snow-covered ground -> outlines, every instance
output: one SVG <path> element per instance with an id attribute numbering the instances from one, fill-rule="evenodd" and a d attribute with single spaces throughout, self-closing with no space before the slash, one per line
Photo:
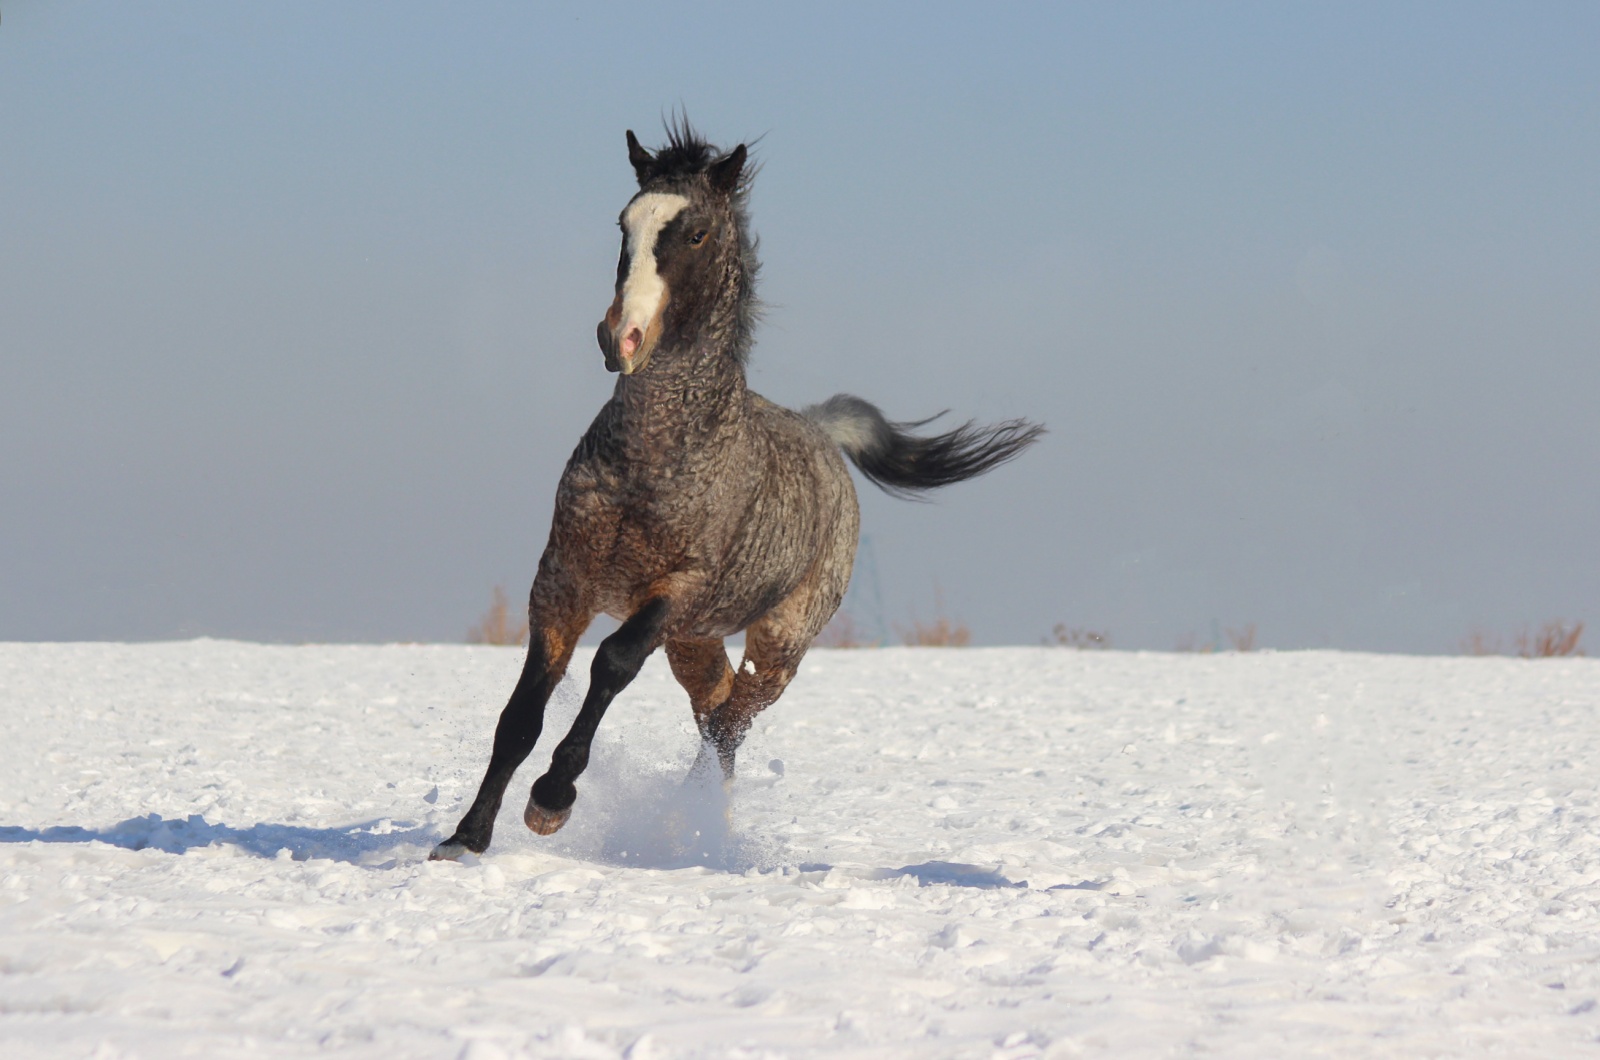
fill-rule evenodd
<path id="1" fill-rule="evenodd" d="M 458 865 L 423 860 L 474 792 L 494 719 L 521 663 L 518 650 L 448 646 L 282 647 L 206 641 L 157 645 L 0 645 L 0 1053 L 7 1057 L 338 1056 L 387 1057 L 1134 1056 L 1600 1056 L 1600 661 L 1416 658 L 1318 652 L 1205 656 L 1031 649 L 816 651 L 746 744 L 732 797 L 681 783 L 696 746 L 686 702 L 658 657 L 610 709 L 568 829 L 542 840 L 519 823 L 525 792 L 577 705 L 572 679 L 558 692 L 543 744 L 515 783 L 489 854 Z"/>

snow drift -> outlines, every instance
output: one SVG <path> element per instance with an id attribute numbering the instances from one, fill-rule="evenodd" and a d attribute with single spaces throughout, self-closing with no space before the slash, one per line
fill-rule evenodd
<path id="1" fill-rule="evenodd" d="M 521 662 L 518 651 L 483 647 L 273 647 L 202 641 L 159 645 L 0 645 L 0 1037 L 8 1057 L 254 1056 L 455 1057 L 1001 1056 L 1565 1055 L 1600 1044 L 1600 663 L 1588 660 L 1429 659 L 1316 652 L 1204 656 L 1037 649 L 814 651 L 787 696 L 756 723 L 732 794 L 683 782 L 697 739 L 684 698 L 657 657 L 608 713 L 569 828 L 548 840 L 527 834 L 510 799 L 489 854 L 458 865 L 423 860 L 474 791 L 493 720 Z M 551 747 L 577 706 L 571 683 L 558 692 L 545 733 Z M 517 779 L 525 786 L 549 756 L 544 745 Z"/>

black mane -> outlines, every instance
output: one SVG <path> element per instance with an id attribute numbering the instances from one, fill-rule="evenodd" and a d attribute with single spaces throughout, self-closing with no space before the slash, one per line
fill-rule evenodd
<path id="1" fill-rule="evenodd" d="M 723 153 L 699 134 L 685 116 L 674 116 L 665 122 L 668 143 L 657 150 L 651 176 L 652 181 L 676 182 L 689 179 L 703 172 L 714 162 L 723 157 Z"/>
<path id="2" fill-rule="evenodd" d="M 651 185 L 684 183 L 704 173 L 710 166 L 727 158 L 731 152 L 723 150 L 704 138 L 684 114 L 675 114 L 664 120 L 667 143 L 656 150 L 646 183 Z M 752 162 L 745 165 L 733 193 L 734 205 L 742 211 L 752 182 L 760 167 Z"/>

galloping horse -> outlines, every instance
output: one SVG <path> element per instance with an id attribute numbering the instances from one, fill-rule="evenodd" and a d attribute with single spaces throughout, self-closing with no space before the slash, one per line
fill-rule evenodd
<path id="1" fill-rule="evenodd" d="M 925 423 L 893 423 L 862 399 L 841 394 L 797 414 L 748 390 L 744 371 L 757 312 L 754 286 L 758 265 L 745 211 L 751 177 L 745 144 L 721 153 L 683 121 L 668 126 L 668 144 L 651 154 L 627 131 L 629 157 L 641 188 L 621 213 L 622 244 L 613 300 L 597 330 L 607 369 L 620 373 L 616 388 L 570 457 L 558 487 L 552 530 L 529 597 L 530 642 L 524 668 L 496 727 L 490 763 L 473 804 L 432 859 L 452 859 L 487 848 L 506 787 L 540 737 L 546 704 L 586 627 L 602 611 L 622 622 L 595 652 L 586 699 L 543 776 L 534 782 L 523 820 L 537 834 L 552 834 L 568 820 L 603 712 L 656 648 L 664 646 L 673 674 L 687 692 L 703 741 L 696 768 L 708 768 L 712 756 L 731 780 L 737 750 L 756 714 L 778 700 L 811 643 L 841 603 L 851 572 L 860 524 L 856 496 L 841 450 L 867 478 L 894 495 L 910 495 L 980 474 L 1021 453 L 1043 430 L 1021 419 L 923 437 L 912 432 Z M 729 664 L 723 638 L 746 631 L 744 659 L 736 672 Z"/>

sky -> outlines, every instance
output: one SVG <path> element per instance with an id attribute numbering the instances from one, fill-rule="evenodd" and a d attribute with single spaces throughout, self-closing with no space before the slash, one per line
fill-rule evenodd
<path id="1" fill-rule="evenodd" d="M 791 407 L 855 392 L 899 419 L 1029 417 L 1051 433 L 1016 463 L 913 505 L 861 488 L 864 546 L 849 604 L 860 625 L 891 636 L 942 611 L 982 644 L 1041 642 L 1056 624 L 1105 632 L 1117 648 L 1206 646 L 1253 625 L 1258 647 L 1453 652 L 1474 630 L 1505 637 L 1556 617 L 1600 624 L 1600 63 L 1600 7 L 1590 4 L 743 5 L 312 3 L 218 5 L 0 0 L 0 639 L 462 640 L 498 585 L 520 600 L 532 578 L 564 459 L 614 385 L 592 336 L 612 293 L 617 213 L 635 189 L 622 133 L 659 143 L 664 115 L 681 108 L 714 143 L 751 142 L 762 169 L 751 200 L 768 312 L 751 360 L 751 387 Z"/>

